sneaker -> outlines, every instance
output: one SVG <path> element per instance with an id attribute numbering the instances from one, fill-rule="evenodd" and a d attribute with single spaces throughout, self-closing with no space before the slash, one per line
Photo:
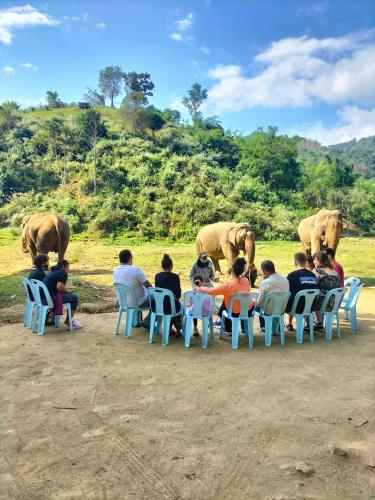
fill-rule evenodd
<path id="1" fill-rule="evenodd" d="M 73 330 L 77 330 L 82 328 L 82 326 L 78 321 L 72 320 L 72 328 Z"/>
<path id="2" fill-rule="evenodd" d="M 213 324 L 213 328 L 218 329 L 222 328 L 221 327 L 221 322 L 219 321 L 215 321 Z"/>

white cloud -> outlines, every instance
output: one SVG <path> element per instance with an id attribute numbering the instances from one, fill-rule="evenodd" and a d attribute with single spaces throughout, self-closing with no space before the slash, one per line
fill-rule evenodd
<path id="1" fill-rule="evenodd" d="M 3 73 L 7 74 L 11 75 L 9 74 L 14 74 L 15 72 L 15 68 L 11 66 L 6 66 L 2 68 Z"/>
<path id="2" fill-rule="evenodd" d="M 204 46 L 202 46 L 201 45 L 200 50 L 203 54 L 208 55 L 210 54 L 210 49 Z"/>
<path id="3" fill-rule="evenodd" d="M 355 106 L 346 106 L 338 111 L 339 121 L 332 127 L 326 127 L 322 122 L 318 122 L 311 124 L 302 124 L 293 129 L 289 130 L 288 134 L 294 135 L 295 134 L 312 139 L 317 140 L 324 145 L 329 145 L 348 141 L 356 138 L 360 138 L 375 135 L 375 107 L 368 110 Z"/>
<path id="4" fill-rule="evenodd" d="M 176 20 L 175 23 L 176 29 L 179 31 L 186 31 L 191 29 L 193 25 L 193 13 L 189 13 L 186 18 Z"/>
<path id="5" fill-rule="evenodd" d="M 208 71 L 208 76 L 219 81 L 209 90 L 209 103 L 217 111 L 238 111 L 256 106 L 273 107 L 291 106 L 296 107 L 308 106 L 318 102 L 333 104 L 350 104 L 371 105 L 375 103 L 375 30 L 369 30 L 333 38 L 318 39 L 306 37 L 286 38 L 273 43 L 254 58 L 254 63 L 259 69 L 252 77 L 245 76 L 241 67 L 237 65 L 218 66 Z"/>
<path id="6" fill-rule="evenodd" d="M 45 97 L 41 97 L 34 99 L 32 99 L 28 97 L 20 96 L 22 97 L 15 98 L 14 100 L 19 103 L 22 107 L 26 108 L 27 107 L 36 107 L 38 106 L 47 104 L 46 99 Z"/>
<path id="7" fill-rule="evenodd" d="M 30 63 L 21 63 L 21 66 L 26 69 L 30 71 L 34 71 L 34 72 L 38 70 L 38 66 L 36 65 L 34 65 Z"/>
<path id="8" fill-rule="evenodd" d="M 71 16 L 73 17 L 68 16 L 64 16 L 63 19 L 66 21 L 70 21 L 77 22 L 81 20 L 80 17 L 76 16 Z"/>
<path id="9" fill-rule="evenodd" d="M 96 27 L 99 29 L 104 29 L 106 28 L 106 24 L 103 22 L 98 22 L 97 24 L 96 22 Z"/>
<path id="10" fill-rule="evenodd" d="M 181 42 L 183 39 L 183 37 L 181 33 L 175 32 L 170 34 L 170 37 L 176 41 Z"/>
<path id="11" fill-rule="evenodd" d="M 58 24 L 59 22 L 47 14 L 34 8 L 32 5 L 25 5 L 23 6 L 16 6 L 0 10 L 0 42 L 9 45 L 12 43 L 14 29 L 21 29 L 30 26 L 44 25 L 51 26 Z"/>

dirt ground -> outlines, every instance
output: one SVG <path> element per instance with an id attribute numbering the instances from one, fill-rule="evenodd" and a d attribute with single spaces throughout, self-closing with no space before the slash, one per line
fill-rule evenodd
<path id="1" fill-rule="evenodd" d="M 321 336 L 312 344 L 297 345 L 290 335 L 284 348 L 277 341 L 269 350 L 263 346 L 263 337 L 257 336 L 254 349 L 249 351 L 243 338 L 238 352 L 231 350 L 230 338 L 210 340 L 208 349 L 203 352 L 196 338 L 186 350 L 181 339 L 172 338 L 168 347 L 161 347 L 160 340 L 150 346 L 145 329 L 134 329 L 131 339 L 113 336 L 116 314 L 80 315 L 84 328 L 73 333 L 48 327 L 44 336 L 39 337 L 18 323 L 0 327 L 1 412 L 0 499 L 170 499 L 358 499 L 375 498 L 375 323 L 373 290 L 365 290 L 360 299 L 358 333 L 350 337 L 347 322 L 343 322 L 343 339 L 326 342 Z"/>

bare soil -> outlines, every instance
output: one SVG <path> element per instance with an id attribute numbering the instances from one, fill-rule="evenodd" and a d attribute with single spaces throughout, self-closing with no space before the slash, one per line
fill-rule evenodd
<path id="1" fill-rule="evenodd" d="M 145 329 L 134 329 L 131 339 L 113 336 L 116 314 L 78 315 L 85 328 L 72 333 L 49 327 L 41 338 L 17 323 L 0 327 L 0 400 L 1 408 L 0 499 L 170 499 L 358 499 L 375 498 L 375 335 L 374 296 L 369 289 L 360 299 L 358 333 L 350 337 L 347 322 L 343 322 L 342 338 L 327 342 L 320 336 L 311 344 L 297 345 L 289 334 L 286 347 L 281 347 L 276 339 L 270 350 L 264 347 L 262 337 L 257 336 L 254 350 L 248 349 L 243 338 L 238 352 L 231 350 L 230 338 L 210 340 L 208 350 L 202 351 L 198 339 L 193 338 L 191 348 L 186 350 L 181 339 L 171 338 L 169 347 L 161 347 L 160 340 L 150 346 Z"/>

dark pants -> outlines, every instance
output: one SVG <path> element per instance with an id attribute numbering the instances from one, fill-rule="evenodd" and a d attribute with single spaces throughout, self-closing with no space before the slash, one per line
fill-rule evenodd
<path id="1" fill-rule="evenodd" d="M 181 320 L 181 316 L 176 316 L 171 319 L 171 326 L 175 326 L 176 330 L 181 330 L 182 326 Z M 168 297 L 164 298 L 163 310 L 164 314 L 171 314 L 171 305 Z M 150 312 L 141 324 L 145 327 L 149 329 L 150 319 Z M 181 305 L 178 299 L 175 297 L 175 308 L 177 314 L 181 309 Z M 155 313 L 155 302 L 151 297 L 151 311 Z M 143 304 L 146 305 L 146 302 Z"/>
<path id="2" fill-rule="evenodd" d="M 63 304 L 67 304 L 67 303 L 71 304 L 71 307 L 72 311 L 76 311 L 78 303 L 78 299 L 76 295 L 72 293 L 62 293 L 62 298 Z"/>
<path id="3" fill-rule="evenodd" d="M 229 318 L 225 317 L 224 322 L 225 320 L 225 331 L 229 333 L 233 332 L 232 331 L 232 322 Z M 226 307 L 225 302 L 223 301 L 218 312 L 218 316 L 222 319 L 223 311 L 228 309 L 226 309 Z M 254 310 L 254 308 L 248 310 L 248 317 L 252 317 Z M 241 325 L 242 331 L 245 331 L 244 324 L 243 320 L 242 322 L 241 320 Z M 234 317 L 239 317 L 239 313 L 232 313 L 233 318 Z"/>

